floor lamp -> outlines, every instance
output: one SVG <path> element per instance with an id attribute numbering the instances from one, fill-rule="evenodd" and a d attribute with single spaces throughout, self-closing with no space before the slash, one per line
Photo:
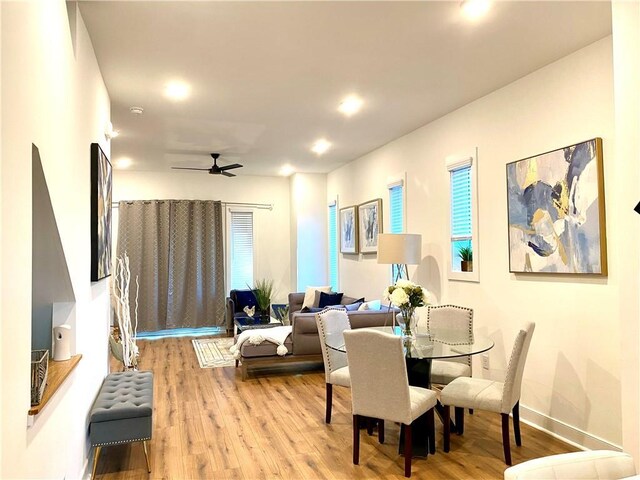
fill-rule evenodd
<path id="1" fill-rule="evenodd" d="M 421 234 L 378 234 L 378 250 L 377 263 L 382 264 L 390 264 L 395 265 L 395 274 L 394 283 L 405 276 L 408 281 L 409 278 L 407 264 L 416 265 L 421 262 Z"/>

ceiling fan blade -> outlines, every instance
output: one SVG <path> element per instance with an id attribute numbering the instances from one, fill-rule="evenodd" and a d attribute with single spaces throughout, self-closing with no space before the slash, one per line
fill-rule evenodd
<path id="1" fill-rule="evenodd" d="M 230 177 L 235 177 L 236 175 L 225 171 L 221 171 L 220 173 L 225 176 Z"/>
<path id="2" fill-rule="evenodd" d="M 221 171 L 238 168 L 243 167 L 243 165 L 236 163 L 229 165 L 220 167 L 220 169 Z"/>
<path id="3" fill-rule="evenodd" d="M 207 171 L 211 169 L 209 168 L 202 168 L 184 167 L 170 167 L 173 169 L 181 169 L 190 170 Z"/>

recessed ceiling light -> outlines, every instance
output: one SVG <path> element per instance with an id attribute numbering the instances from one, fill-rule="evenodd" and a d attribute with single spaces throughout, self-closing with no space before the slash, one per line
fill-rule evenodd
<path id="1" fill-rule="evenodd" d="M 294 168 L 289 164 L 284 164 L 280 169 L 279 174 L 282 176 L 287 176 L 291 175 L 294 171 Z"/>
<path id="2" fill-rule="evenodd" d="M 476 20 L 482 17 L 489 11 L 491 4 L 490 0 L 464 0 L 460 5 L 461 8 L 465 16 L 471 20 Z"/>
<path id="3" fill-rule="evenodd" d="M 141 115 L 144 111 L 145 110 L 141 107 L 137 106 L 131 106 L 130 109 L 129 109 L 132 114 L 137 115 Z"/>
<path id="4" fill-rule="evenodd" d="M 122 157 L 115 162 L 115 167 L 119 169 L 125 169 L 131 166 L 133 162 L 132 162 L 131 158 L 127 157 Z"/>
<path id="5" fill-rule="evenodd" d="M 165 96 L 173 100 L 184 100 L 188 96 L 190 88 L 186 83 L 180 82 L 174 81 L 176 82 L 171 82 L 166 85 L 164 90 Z"/>
<path id="6" fill-rule="evenodd" d="M 358 112 L 362 106 L 363 100 L 355 95 L 350 95 L 343 100 L 339 105 L 338 110 L 346 116 L 348 117 Z"/>
<path id="7" fill-rule="evenodd" d="M 315 142 L 311 148 L 312 151 L 317 154 L 320 155 L 324 154 L 331 146 L 332 144 L 325 139 L 320 139 Z"/>

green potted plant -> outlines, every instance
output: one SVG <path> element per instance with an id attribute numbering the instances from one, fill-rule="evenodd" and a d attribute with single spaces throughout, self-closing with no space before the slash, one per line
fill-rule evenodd
<path id="1" fill-rule="evenodd" d="M 473 272 L 473 255 L 472 248 L 469 244 L 469 246 L 463 246 L 458 249 L 458 255 L 461 259 L 461 270 L 464 272 Z"/>
<path id="2" fill-rule="evenodd" d="M 257 305 L 258 310 L 260 311 L 260 315 L 268 318 L 270 313 L 271 298 L 274 294 L 274 284 L 273 280 L 263 279 L 255 281 L 253 290 Z"/>

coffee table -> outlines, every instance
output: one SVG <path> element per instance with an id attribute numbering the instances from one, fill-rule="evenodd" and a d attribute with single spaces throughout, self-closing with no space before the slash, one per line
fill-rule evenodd
<path id="1" fill-rule="evenodd" d="M 234 320 L 235 330 L 235 336 L 236 336 L 246 330 L 256 329 L 261 328 L 271 328 L 284 325 L 279 321 L 272 317 L 250 317 L 236 317 Z"/>

